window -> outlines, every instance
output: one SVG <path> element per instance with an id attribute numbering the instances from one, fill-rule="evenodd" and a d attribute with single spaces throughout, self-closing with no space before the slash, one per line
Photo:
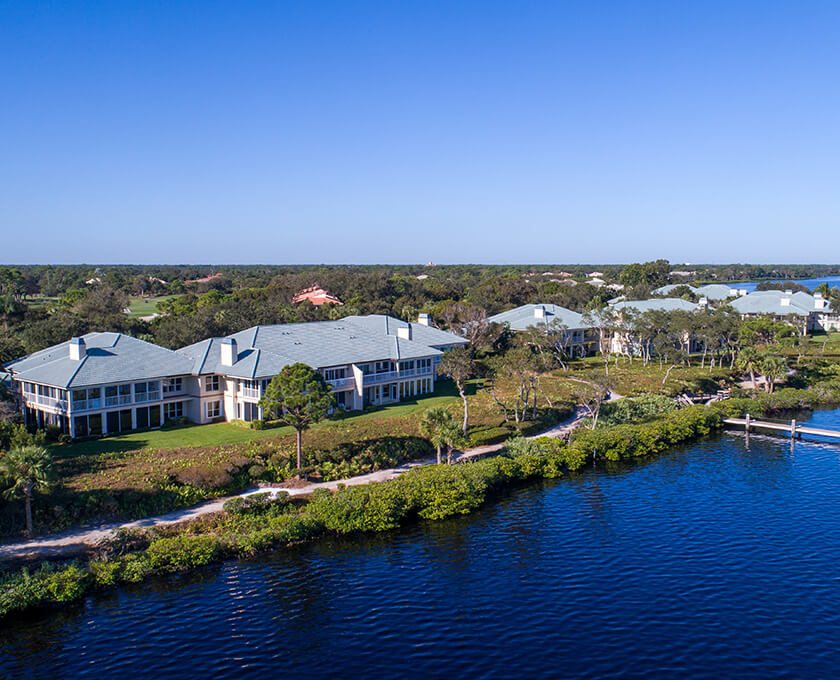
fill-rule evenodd
<path id="1" fill-rule="evenodd" d="M 164 417 L 166 421 L 183 417 L 183 406 L 184 402 L 178 401 L 164 404 Z"/>
<path id="2" fill-rule="evenodd" d="M 325 379 L 329 381 L 334 380 L 344 379 L 346 376 L 346 368 L 334 368 L 332 369 L 325 369 L 324 374 Z"/>
<path id="3" fill-rule="evenodd" d="M 147 383 L 135 383 L 135 397 L 136 401 L 141 402 L 147 400 Z"/>
<path id="4" fill-rule="evenodd" d="M 221 402 L 217 400 L 218 401 L 208 402 L 206 405 L 206 417 L 209 419 L 213 419 L 217 418 L 221 416 Z"/>
<path id="5" fill-rule="evenodd" d="M 379 361 L 375 363 L 375 373 L 383 373 L 393 371 L 395 366 L 394 362 L 390 361 Z"/>
<path id="6" fill-rule="evenodd" d="M 399 370 L 402 372 L 410 370 L 414 368 L 414 361 L 401 361 L 399 365 Z M 420 365 L 418 361 L 418 367 Z"/>
<path id="7" fill-rule="evenodd" d="M 163 386 L 163 393 L 165 394 L 179 392 L 182 390 L 182 377 L 176 377 L 164 381 Z"/>
<path id="8" fill-rule="evenodd" d="M 205 376 L 205 391 L 211 392 L 212 391 L 219 391 L 220 387 L 220 377 L 217 375 Z"/>

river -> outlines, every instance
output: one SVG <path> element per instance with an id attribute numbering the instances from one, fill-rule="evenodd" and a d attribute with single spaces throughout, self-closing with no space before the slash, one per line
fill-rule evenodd
<path id="1" fill-rule="evenodd" d="M 812 291 L 819 285 L 826 283 L 831 287 L 840 287 L 840 276 L 829 277 L 802 279 L 793 280 L 793 282 L 801 284 L 807 287 Z M 759 282 L 752 281 L 727 284 L 734 288 L 746 290 L 748 292 L 753 292 L 756 288 Z M 779 279 L 774 280 L 772 278 L 771 281 L 779 281 Z"/>
<path id="2" fill-rule="evenodd" d="M 83 603 L 56 613 L 20 617 L 0 629 L 0 678 L 530 678 L 539 677 L 836 678 L 840 655 L 840 445 L 772 438 L 729 433 L 644 460 L 515 489 L 473 515 L 372 536 L 325 540 L 247 561 L 232 561 L 183 576 L 163 578 L 87 598 Z M 840 411 L 821 411 L 810 422 L 840 429 Z"/>

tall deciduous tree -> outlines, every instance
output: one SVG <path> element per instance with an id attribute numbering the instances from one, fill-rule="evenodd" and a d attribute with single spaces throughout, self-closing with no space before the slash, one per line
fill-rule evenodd
<path id="1" fill-rule="evenodd" d="M 303 363 L 298 362 L 284 367 L 270 382 L 263 397 L 260 401 L 260 405 L 265 411 L 274 415 L 282 422 L 296 429 L 297 466 L 299 470 L 302 466 L 302 433 L 313 424 L 323 419 L 336 404 L 333 392 L 320 373 Z"/>
<path id="2" fill-rule="evenodd" d="M 35 490 L 47 488 L 52 467 L 52 456 L 43 446 L 23 446 L 13 448 L 0 458 L 0 477 L 9 485 L 4 492 L 4 496 L 8 498 L 15 498 L 23 496 L 25 503 L 26 531 L 27 535 L 32 536 L 33 529 L 32 514 L 31 510 L 32 496 Z"/>
<path id="3" fill-rule="evenodd" d="M 474 375 L 474 365 L 470 350 L 459 346 L 444 353 L 438 368 L 438 374 L 442 376 L 448 376 L 454 381 L 463 402 L 464 414 L 462 433 L 466 435 L 468 425 L 469 411 L 468 403 L 465 391 L 467 381 Z"/>

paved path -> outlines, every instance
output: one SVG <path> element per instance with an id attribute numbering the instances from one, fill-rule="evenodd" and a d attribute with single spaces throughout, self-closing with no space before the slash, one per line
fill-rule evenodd
<path id="1" fill-rule="evenodd" d="M 16 543 L 0 545 L 0 562 L 26 559 L 68 557 L 82 553 L 101 540 L 111 535 L 119 528 L 139 528 L 169 525 L 194 519 L 204 515 L 222 511 L 224 502 L 233 496 L 213 500 L 187 509 L 177 510 L 163 515 L 127 522 L 114 522 L 76 528 L 42 538 Z M 435 457 L 406 463 L 399 466 L 346 479 L 320 483 L 310 483 L 296 488 L 286 488 L 279 486 L 253 488 L 238 495 L 243 496 L 266 492 L 275 494 L 283 490 L 293 496 L 308 494 L 319 488 L 334 489 L 340 485 L 353 486 L 390 480 L 415 467 L 436 463 Z M 570 418 L 533 437 L 563 437 L 578 426 L 585 416 L 584 409 L 578 405 Z M 503 447 L 503 442 L 453 453 L 453 462 L 459 462 L 471 460 L 500 451 Z"/>

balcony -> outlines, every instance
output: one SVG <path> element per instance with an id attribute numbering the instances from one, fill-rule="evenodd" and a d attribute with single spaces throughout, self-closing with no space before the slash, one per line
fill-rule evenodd
<path id="1" fill-rule="evenodd" d="M 96 409 L 100 409 L 102 406 L 102 402 L 101 398 L 99 399 L 77 400 L 72 403 L 72 407 L 73 411 L 82 411 Z"/>
<path id="2" fill-rule="evenodd" d="M 126 395 L 121 395 L 115 396 L 105 397 L 105 406 L 107 407 L 121 405 L 132 404 L 132 395 L 128 394 Z"/>
<path id="3" fill-rule="evenodd" d="M 389 372 L 365 374 L 364 379 L 365 384 L 372 384 L 397 380 L 401 375 L 396 371 L 389 371 Z"/>
<path id="4" fill-rule="evenodd" d="M 326 381 L 332 388 L 335 391 L 341 390 L 349 388 L 355 388 L 355 378 L 351 377 L 347 378 L 342 378 L 330 380 Z"/>
<path id="5" fill-rule="evenodd" d="M 27 395 L 28 397 L 27 401 L 41 406 L 61 410 L 66 410 L 68 403 L 66 399 L 60 399 L 39 395 Z"/>
<path id="6" fill-rule="evenodd" d="M 160 400 L 161 396 L 161 391 L 149 391 L 151 392 L 139 393 L 135 393 L 135 402 L 140 403 Z"/>

